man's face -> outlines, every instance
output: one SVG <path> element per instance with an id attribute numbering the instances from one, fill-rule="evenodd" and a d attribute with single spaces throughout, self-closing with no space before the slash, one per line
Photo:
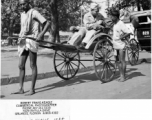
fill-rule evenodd
<path id="1" fill-rule="evenodd" d="M 28 9 L 29 5 L 27 0 L 19 0 L 19 4 L 20 4 L 22 10 L 25 11 Z"/>
<path id="2" fill-rule="evenodd" d="M 91 12 L 93 16 L 96 16 L 98 14 L 99 10 L 98 8 L 94 8 L 96 9 L 92 9 Z"/>

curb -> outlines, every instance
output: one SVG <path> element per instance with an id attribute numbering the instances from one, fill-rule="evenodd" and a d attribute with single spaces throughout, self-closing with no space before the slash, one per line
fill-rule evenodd
<path id="1" fill-rule="evenodd" d="M 3 78 L 1 80 L 1 85 L 7 85 L 17 83 L 19 83 L 19 76 L 15 77 L 13 77 Z M 57 77 L 58 76 L 55 71 L 53 72 L 51 72 L 41 73 L 37 75 L 37 80 L 40 80 L 53 77 Z M 80 73 L 90 71 L 94 69 L 93 66 L 87 66 L 89 67 L 79 69 L 78 73 Z M 24 82 L 26 82 L 30 81 L 32 76 L 30 75 L 26 75 L 25 78 Z"/>
<path id="2" fill-rule="evenodd" d="M 17 83 L 19 83 L 19 76 L 17 76 L 15 77 L 1 78 L 1 85 L 7 85 Z M 55 77 L 59 77 L 54 70 L 53 72 L 51 72 L 41 73 L 37 75 L 37 80 L 47 79 L 48 78 Z M 87 67 L 79 69 L 78 73 L 81 73 L 89 71 L 94 70 L 94 67 L 92 66 L 87 66 Z M 26 75 L 25 78 L 24 82 L 26 82 L 31 81 L 31 77 L 33 76 L 30 75 Z M 145 59 L 142 61 L 141 61 L 136 65 L 141 64 L 146 61 L 144 61 Z M 128 60 L 127 62 L 127 66 L 129 64 Z"/>
<path id="3" fill-rule="evenodd" d="M 17 51 L 17 49 L 13 49 L 9 50 L 5 49 L 1 49 L 1 52 L 12 52 Z"/>

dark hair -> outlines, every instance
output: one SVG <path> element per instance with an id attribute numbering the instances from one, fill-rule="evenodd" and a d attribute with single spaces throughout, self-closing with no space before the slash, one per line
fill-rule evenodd
<path id="1" fill-rule="evenodd" d="M 108 14 L 113 16 L 117 16 L 115 17 L 119 18 L 120 14 L 119 10 L 115 8 L 111 8 L 108 10 Z"/>

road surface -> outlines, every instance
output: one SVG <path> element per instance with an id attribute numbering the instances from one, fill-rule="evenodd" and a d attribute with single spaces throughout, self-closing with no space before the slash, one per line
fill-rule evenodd
<path id="1" fill-rule="evenodd" d="M 20 95 L 11 95 L 11 93 L 18 90 L 18 83 L 13 84 L 3 85 L 1 87 L 1 98 L 4 99 L 150 99 L 151 97 L 151 54 L 146 52 L 141 52 L 140 54 L 140 58 L 139 63 L 143 58 L 147 58 L 148 62 L 146 63 L 144 62 L 135 66 L 127 65 L 127 80 L 124 82 L 119 82 L 115 80 L 119 78 L 119 73 L 117 72 L 113 80 L 113 81 L 107 83 L 101 84 L 101 81 L 97 79 L 94 70 L 89 71 L 77 74 L 76 77 L 68 81 L 63 80 L 60 78 L 56 76 L 45 79 L 37 80 L 36 87 L 36 94 L 35 94 L 31 96 L 25 96 L 24 94 Z M 30 88 L 30 86 L 31 82 L 29 82 L 31 81 L 25 82 L 24 86 L 26 93 Z M 88 64 L 92 63 L 90 62 L 86 63 Z"/>

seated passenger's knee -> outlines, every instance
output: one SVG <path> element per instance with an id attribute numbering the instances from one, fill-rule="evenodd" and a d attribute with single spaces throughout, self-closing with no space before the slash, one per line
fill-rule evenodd
<path id="1" fill-rule="evenodd" d="M 78 32 L 79 30 L 80 29 L 76 26 L 72 26 L 68 29 L 72 32 Z"/>
<path id="2" fill-rule="evenodd" d="M 81 27 L 78 32 L 79 32 L 79 33 L 83 38 L 85 36 L 86 32 L 86 28 L 82 27 Z"/>

